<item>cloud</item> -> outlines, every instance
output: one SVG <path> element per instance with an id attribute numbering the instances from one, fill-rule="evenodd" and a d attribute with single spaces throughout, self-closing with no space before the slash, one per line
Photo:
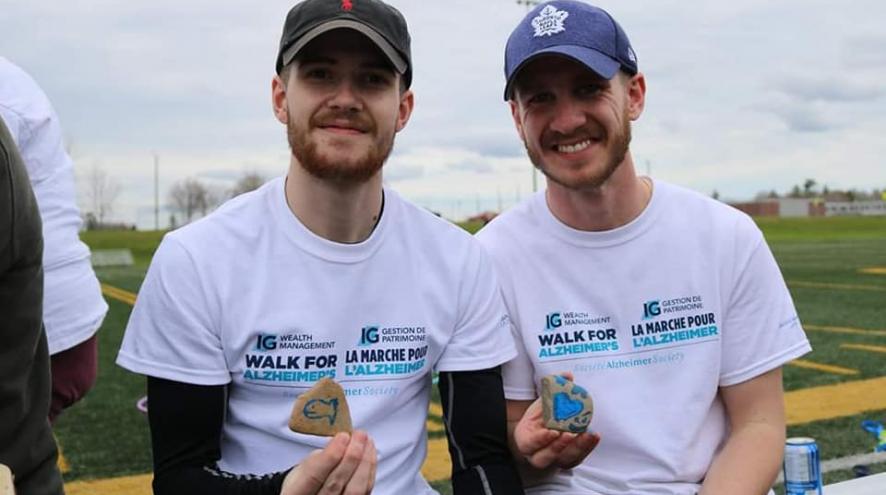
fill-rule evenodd
<path id="1" fill-rule="evenodd" d="M 842 52 L 843 64 L 847 69 L 854 70 L 864 70 L 879 69 L 881 72 L 886 66 L 886 36 L 878 35 L 863 36 L 854 37 L 846 41 L 842 47 Z"/>
<path id="2" fill-rule="evenodd" d="M 886 93 L 881 83 L 875 84 L 853 79 L 848 74 L 842 77 L 830 76 L 809 76 L 805 77 L 787 76 L 777 81 L 773 85 L 776 90 L 784 94 L 805 102 L 814 102 L 818 101 L 831 102 L 855 102 L 876 100 Z"/>
<path id="3" fill-rule="evenodd" d="M 827 118 L 815 109 L 810 107 L 797 104 L 790 104 L 779 108 L 773 109 L 772 112 L 778 117 L 788 126 L 789 130 L 796 132 L 825 132 L 831 130 L 838 129 L 840 126 L 835 123 L 827 121 Z"/>
<path id="4" fill-rule="evenodd" d="M 472 160 L 465 160 L 449 165 L 450 170 L 478 173 L 483 174 L 495 173 L 495 170 L 490 163 L 482 161 Z"/>
<path id="5" fill-rule="evenodd" d="M 410 180 L 423 178 L 425 175 L 425 167 L 420 165 L 412 165 L 403 163 L 399 163 L 399 160 L 392 160 L 393 163 L 386 164 L 384 168 L 384 177 L 386 181 L 394 182 Z"/>

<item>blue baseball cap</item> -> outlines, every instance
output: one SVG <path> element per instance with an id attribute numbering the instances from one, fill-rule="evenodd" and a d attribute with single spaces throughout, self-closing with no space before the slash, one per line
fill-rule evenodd
<path id="1" fill-rule="evenodd" d="M 626 34 L 616 21 L 604 10 L 586 3 L 574 0 L 555 0 L 538 5 L 530 11 L 510 35 L 505 49 L 505 65 L 506 87 L 504 93 L 504 100 L 511 100 L 515 80 L 520 70 L 537 57 L 550 54 L 562 55 L 580 62 L 599 75 L 610 80 L 620 68 L 632 75 L 638 72 L 637 59 Z"/>

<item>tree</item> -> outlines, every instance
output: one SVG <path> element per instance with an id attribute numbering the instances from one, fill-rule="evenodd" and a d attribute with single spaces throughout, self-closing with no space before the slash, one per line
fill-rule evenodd
<path id="1" fill-rule="evenodd" d="M 251 171 L 245 173 L 239 178 L 231 189 L 229 195 L 232 198 L 244 193 L 257 189 L 268 180 L 261 174 L 255 171 Z"/>
<path id="2" fill-rule="evenodd" d="M 169 201 L 174 209 L 178 211 L 183 215 L 185 223 L 189 223 L 198 212 L 202 215 L 206 214 L 210 207 L 211 201 L 209 188 L 196 178 L 187 178 L 175 183 L 170 190 L 169 195 Z"/>
<path id="3" fill-rule="evenodd" d="M 120 189 L 119 184 L 112 178 L 98 165 L 93 165 L 86 174 L 86 184 L 90 210 L 93 227 L 101 227 L 113 210 L 113 205 L 119 195 Z"/>
<path id="4" fill-rule="evenodd" d="M 803 184 L 803 197 L 809 197 L 814 193 L 814 189 L 817 184 L 815 180 L 811 178 L 807 178 Z"/>

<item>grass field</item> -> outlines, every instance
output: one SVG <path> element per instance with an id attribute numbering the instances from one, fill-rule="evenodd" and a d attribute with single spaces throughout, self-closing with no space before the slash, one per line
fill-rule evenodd
<path id="1" fill-rule="evenodd" d="M 784 373 L 785 389 L 790 392 L 826 385 L 859 383 L 886 376 L 886 268 L 886 217 L 793 219 L 763 219 L 759 222 L 780 265 L 814 349 L 804 360 L 804 367 L 788 365 Z M 100 372 L 96 387 L 86 398 L 59 419 L 56 431 L 67 465 L 66 480 L 71 481 L 150 473 L 150 447 L 146 419 L 135 409 L 135 403 L 144 393 L 144 379 L 118 368 L 114 362 L 131 306 L 109 297 L 110 310 L 100 333 Z M 860 428 L 862 419 L 886 420 L 886 405 L 872 409 L 811 422 L 798 422 L 789 426 L 788 436 L 812 436 L 818 440 L 823 459 L 870 452 L 874 445 L 873 437 Z M 135 293 L 139 288 L 151 256 L 163 234 L 155 232 L 128 232 L 85 232 L 82 239 L 94 249 L 129 248 L 134 254 L 135 266 L 123 268 L 100 268 L 97 273 L 103 283 Z M 826 483 L 851 477 L 849 470 L 826 474 Z M 434 416 L 429 424 L 437 424 L 430 436 L 440 440 L 439 416 Z M 445 478 L 435 483 L 444 493 L 448 491 Z M 871 467 L 874 472 L 886 471 L 884 463 Z M 477 225 L 465 226 L 473 232 Z"/>

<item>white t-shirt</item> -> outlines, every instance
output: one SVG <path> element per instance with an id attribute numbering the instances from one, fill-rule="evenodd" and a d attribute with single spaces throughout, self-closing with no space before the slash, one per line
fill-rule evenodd
<path id="1" fill-rule="evenodd" d="M 42 218 L 44 242 L 43 264 L 44 272 L 44 293 L 43 310 L 50 355 L 73 347 L 88 339 L 98 330 L 109 307 L 102 297 L 99 283 L 91 266 L 89 248 L 79 240 L 79 229 L 82 223 L 75 199 L 75 184 L 72 161 L 64 149 L 62 131 L 57 117 L 47 97 L 32 78 L 21 69 L 0 56 L 0 115 L 10 130 L 26 166 Z"/>
<path id="2" fill-rule="evenodd" d="M 217 385 L 230 383 L 228 408 L 224 423 L 219 468 L 234 473 L 266 473 L 288 469 L 329 439 L 293 433 L 286 427 L 294 399 L 323 377 L 334 377 L 344 388 L 355 428 L 367 431 L 376 443 L 379 459 L 375 494 L 434 494 L 419 472 L 426 455 L 426 417 L 431 391 L 431 370 L 460 371 L 491 368 L 517 355 L 491 261 L 477 242 L 463 230 L 401 199 L 395 192 L 386 189 L 383 215 L 371 236 L 359 244 L 340 244 L 318 237 L 303 226 L 287 207 L 283 178 L 277 178 L 256 191 L 235 198 L 204 219 L 168 234 L 157 250 L 130 318 L 117 363 L 137 373 L 193 384 Z"/>
<path id="3" fill-rule="evenodd" d="M 566 471 L 528 493 L 649 494 L 695 494 L 715 455 L 728 434 L 728 421 L 717 388 L 745 382 L 811 350 L 779 269 L 758 228 L 749 217 L 728 206 L 679 187 L 656 180 L 652 200 L 639 217 L 625 226 L 605 232 L 582 232 L 566 226 L 550 213 L 543 191 L 490 223 L 477 236 L 493 256 L 517 337 L 519 356 L 504 367 L 506 398 L 525 401 L 538 396 L 541 376 L 568 370 L 593 397 L 595 408 L 591 428 L 603 437 L 598 447 L 571 475 Z"/>

